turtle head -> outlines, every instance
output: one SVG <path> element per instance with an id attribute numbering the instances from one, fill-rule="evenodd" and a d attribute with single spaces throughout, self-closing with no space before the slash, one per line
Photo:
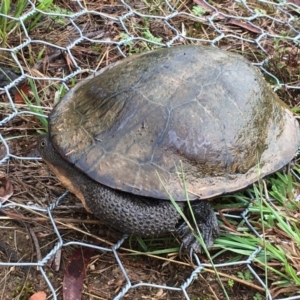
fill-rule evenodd
<path id="1" fill-rule="evenodd" d="M 41 134 L 37 139 L 37 150 L 41 157 L 55 174 L 56 176 L 61 177 L 59 176 L 63 174 L 66 175 L 72 173 L 74 173 L 74 169 L 72 165 L 65 160 L 58 152 L 54 147 L 50 138 L 49 134 Z"/>
<path id="2" fill-rule="evenodd" d="M 90 179 L 87 179 L 87 176 L 81 172 L 74 166 L 67 162 L 57 151 L 54 147 L 48 134 L 43 134 L 38 137 L 37 142 L 37 150 L 43 159 L 55 175 L 56 175 L 63 185 L 79 198 L 87 211 L 92 212 L 89 208 L 86 203 L 84 195 L 80 187 L 88 186 L 92 189 L 94 184 Z"/>
<path id="3" fill-rule="evenodd" d="M 48 134 L 42 134 L 38 137 L 37 142 L 37 150 L 43 159 L 47 164 L 55 167 L 60 165 L 62 160 L 61 156 L 58 153 L 54 148 Z"/>

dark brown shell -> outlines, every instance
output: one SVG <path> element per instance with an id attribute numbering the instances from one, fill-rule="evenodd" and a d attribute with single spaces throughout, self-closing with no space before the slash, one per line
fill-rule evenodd
<path id="1" fill-rule="evenodd" d="M 299 143 L 299 132 L 298 123 L 288 109 L 266 83 L 260 72 L 241 56 L 210 47 L 194 46 L 179 46 L 146 53 L 128 58 L 76 86 L 70 91 L 52 111 L 49 121 L 51 139 L 55 147 L 62 156 L 93 179 L 110 187 L 135 194 L 164 199 L 169 198 L 166 189 L 177 201 L 186 199 L 180 174 L 183 172 L 190 199 L 207 198 L 244 188 L 260 178 L 281 168 L 293 158 Z"/>

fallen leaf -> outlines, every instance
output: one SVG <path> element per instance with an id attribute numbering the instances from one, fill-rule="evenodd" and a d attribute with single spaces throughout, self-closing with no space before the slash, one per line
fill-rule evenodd
<path id="1" fill-rule="evenodd" d="M 82 292 L 83 282 L 85 275 L 86 269 L 88 265 L 90 259 L 94 254 L 96 250 L 92 248 L 84 247 L 75 251 L 68 263 L 65 271 L 63 285 L 63 300 L 80 300 Z"/>
<path id="2" fill-rule="evenodd" d="M 10 181 L 9 182 L 6 178 L 2 177 L 1 179 L 0 177 L 0 201 L 3 203 L 7 201 L 13 194 L 13 186 Z"/>
<path id="3" fill-rule="evenodd" d="M 287 11 L 292 14 L 296 14 L 299 15 L 300 13 L 300 0 L 289 0 L 285 1 L 289 4 L 293 4 L 292 5 L 288 5 L 287 7 Z"/>
<path id="4" fill-rule="evenodd" d="M 14 97 L 14 102 L 17 104 L 25 104 L 25 97 L 29 96 L 30 92 L 30 88 L 28 84 L 24 83 L 18 88 L 16 93 Z"/>
<path id="5" fill-rule="evenodd" d="M 260 34 L 262 31 L 260 29 L 249 23 L 243 22 L 239 20 L 233 19 L 228 19 L 230 20 L 226 21 L 226 24 L 229 24 L 237 26 L 247 30 L 253 33 Z"/>
<path id="6" fill-rule="evenodd" d="M 295 4 L 295 5 L 300 7 L 300 0 L 288 0 L 285 2 L 290 3 Z"/>
<path id="7" fill-rule="evenodd" d="M 47 296 L 45 292 L 41 291 L 38 292 L 32 295 L 29 299 L 30 300 L 46 300 L 46 298 Z"/>

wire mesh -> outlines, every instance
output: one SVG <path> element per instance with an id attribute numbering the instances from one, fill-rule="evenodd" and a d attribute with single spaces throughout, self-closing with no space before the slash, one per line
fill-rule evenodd
<path id="1" fill-rule="evenodd" d="M 201 0 L 187 3 L 179 1 L 117 1 L 112 4 L 96 4 L 77 0 L 68 2 L 69 10 L 58 10 L 59 4 L 55 5 L 56 9 L 45 9 L 40 2 L 28 1 L 23 11 L 18 14 L 13 9 L 7 14 L 0 13 L 0 18 L 13 25 L 10 29 L 20 28 L 16 37 L 19 42 L 13 46 L 3 41 L 0 51 L 18 75 L 11 75 L 5 72 L 9 78 L 7 84 L 0 88 L 0 92 L 5 93 L 9 102 L 5 107 L 10 113 L 1 116 L 0 125 L 2 129 L 17 117 L 37 115 L 41 113 L 30 110 L 27 105 L 19 105 L 14 102 L 15 88 L 26 79 L 37 81 L 61 83 L 66 89 L 73 78 L 87 72 L 92 73 L 99 67 L 98 62 L 90 66 L 79 61 L 75 54 L 79 46 L 89 44 L 97 51 L 109 49 L 115 53 L 114 57 L 126 56 L 127 52 L 133 53 L 137 48 L 142 51 L 164 46 L 168 47 L 187 42 L 210 45 L 230 50 L 232 44 L 238 45 L 238 50 L 246 56 L 254 49 L 255 64 L 268 76 L 272 77 L 275 89 L 292 90 L 300 90 L 300 86 L 286 83 L 272 74 L 268 66 L 273 57 L 279 54 L 281 42 L 287 42 L 295 48 L 299 47 L 300 32 L 299 13 L 300 9 L 296 1 L 227 1 L 222 4 Z M 15 202 L 13 197 L 10 201 L 0 205 L 0 209 L 16 208 L 34 211 L 48 216 L 57 239 L 55 246 L 36 262 L 11 262 L 1 261 L 0 266 L 8 266 L 37 267 L 49 287 L 53 299 L 58 299 L 58 295 L 45 268 L 48 262 L 59 249 L 73 245 L 92 247 L 100 251 L 112 252 L 119 267 L 125 278 L 125 283 L 113 299 L 121 299 L 126 296 L 129 290 L 144 286 L 181 292 L 183 299 L 191 299 L 187 289 L 204 268 L 229 267 L 235 265 L 246 265 L 265 291 L 267 299 L 272 299 L 267 286 L 252 265 L 253 260 L 262 249 L 258 246 L 246 260 L 211 265 L 200 261 L 198 256 L 194 256 L 196 267 L 180 286 L 164 285 L 147 282 L 133 283 L 124 266 L 118 251 L 127 236 L 123 238 L 111 247 L 101 247 L 86 243 L 65 241 L 53 217 L 53 211 L 67 195 L 63 194 L 54 204 L 42 207 L 31 203 L 26 205 Z M 0 134 L 1 144 L 0 163 L 5 169 L 11 160 L 35 160 L 35 157 L 22 157 L 15 155 L 7 138 Z M 63 77 L 58 77 L 54 69 L 51 77 L 41 71 L 45 66 L 45 59 L 52 61 L 63 55 L 71 65 L 62 72 Z M 49 20 L 49 27 L 53 27 L 49 34 L 41 34 L 44 39 L 37 39 L 33 32 L 37 30 L 35 20 Z M 41 59 L 31 68 L 25 58 L 32 48 L 40 48 Z M 261 237 L 250 224 L 248 209 L 237 217 L 243 220 L 256 236 Z M 68 36 L 61 40 L 55 31 L 58 24 L 68 29 Z M 93 27 L 89 22 L 90 17 L 97 20 L 98 28 Z M 282 299 L 300 299 L 300 294 Z"/>

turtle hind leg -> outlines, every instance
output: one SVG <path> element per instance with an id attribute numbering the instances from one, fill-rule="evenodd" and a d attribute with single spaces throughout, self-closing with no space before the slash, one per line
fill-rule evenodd
<path id="1" fill-rule="evenodd" d="M 206 247 L 209 249 L 213 245 L 214 239 L 219 236 L 219 227 L 216 216 L 213 210 L 208 201 L 201 200 L 191 203 L 192 211 Z M 186 222 L 183 222 L 177 229 L 177 233 L 180 238 L 182 242 L 182 246 L 190 251 L 193 251 L 197 253 L 202 253 L 203 249 L 198 240 L 193 234 Z M 189 218 L 191 226 L 193 226 L 193 222 L 192 218 Z M 195 230 L 195 234 L 197 234 L 197 230 Z"/>

